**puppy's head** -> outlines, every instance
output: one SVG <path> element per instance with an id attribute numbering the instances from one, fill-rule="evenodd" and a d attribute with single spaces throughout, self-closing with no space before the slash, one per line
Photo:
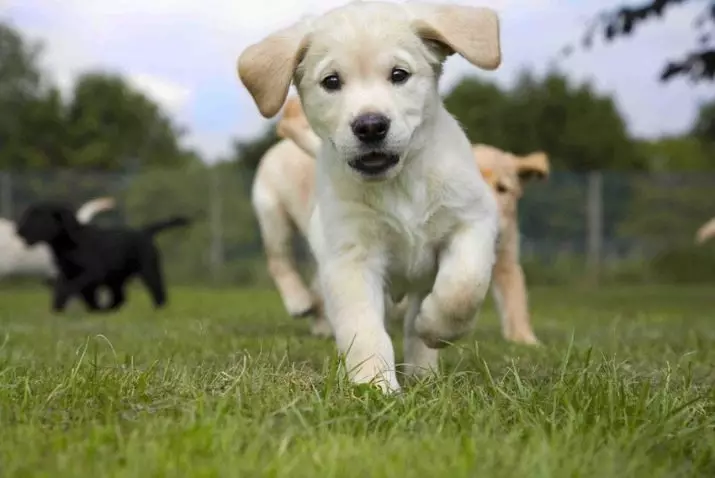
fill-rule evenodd
<path id="1" fill-rule="evenodd" d="M 296 84 L 308 122 L 317 135 L 335 151 L 339 165 L 361 178 L 373 180 L 393 177 L 401 170 L 410 151 L 419 147 L 419 132 L 433 123 L 440 100 L 437 87 L 442 65 L 447 56 L 457 52 L 471 63 L 484 69 L 495 69 L 500 63 L 499 28 L 497 16 L 491 9 L 420 3 L 395 4 L 383 2 L 355 2 L 333 10 L 318 18 L 303 21 L 247 48 L 240 57 L 238 68 L 240 78 L 253 97 L 261 113 L 266 117 L 273 117 L 282 106 L 292 80 Z"/>
<path id="2" fill-rule="evenodd" d="M 65 237 L 72 240 L 75 236 L 79 225 L 74 213 L 70 207 L 58 203 L 45 202 L 32 205 L 26 210 L 18 222 L 17 227 L 17 233 L 29 247 L 41 242 L 50 243 L 60 238 Z"/>
<path id="3" fill-rule="evenodd" d="M 550 168 L 548 157 L 545 152 L 537 152 L 524 156 L 518 156 L 487 145 L 475 145 L 473 149 L 478 167 L 496 197 L 500 212 L 500 228 L 505 228 L 508 223 L 516 220 L 518 202 L 522 195 L 524 186 L 533 179 L 543 179 L 549 176 Z"/>

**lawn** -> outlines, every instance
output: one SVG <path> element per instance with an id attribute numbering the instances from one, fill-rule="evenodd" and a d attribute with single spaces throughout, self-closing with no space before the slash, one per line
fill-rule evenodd
<path id="1" fill-rule="evenodd" d="M 486 306 L 475 334 L 444 353 L 441 378 L 409 384 L 401 397 L 385 397 L 366 389 L 349 387 L 336 373 L 333 343 L 308 336 L 306 321 L 289 319 L 273 290 L 222 290 L 173 288 L 170 307 L 153 313 L 143 291 L 133 291 L 129 306 L 117 315 L 88 316 L 77 303 L 65 317 L 48 314 L 48 293 L 42 289 L 2 289 L 0 304 L 0 476 L 95 477 L 433 477 L 674 477 L 715 476 L 715 374 L 715 286 L 681 287 L 626 287 L 596 291 L 534 288 L 531 296 L 537 333 L 546 345 L 537 349 L 504 343 L 491 302 Z"/>

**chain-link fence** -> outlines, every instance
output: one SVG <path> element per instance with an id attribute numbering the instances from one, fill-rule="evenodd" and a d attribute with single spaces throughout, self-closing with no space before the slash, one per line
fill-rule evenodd
<path id="1" fill-rule="evenodd" d="M 519 206 L 522 237 L 522 258 L 531 281 L 544 283 L 569 282 L 579 279 L 607 281 L 707 281 L 715 279 L 715 241 L 698 247 L 694 242 L 695 232 L 701 224 L 715 215 L 715 174 L 629 174 L 605 172 L 582 174 L 556 172 L 546 181 L 529 184 Z M 167 231 L 158 237 L 170 283 L 215 284 L 267 284 L 264 258 L 256 221 L 250 203 L 250 176 L 237 167 L 226 165 L 211 168 L 198 165 L 184 170 L 155 170 L 139 173 L 119 174 L 60 171 L 41 173 L 0 173 L 0 215 L 15 220 L 29 204 L 40 199 L 61 199 L 77 207 L 94 197 L 111 196 L 117 200 L 117 209 L 97 215 L 94 221 L 99 224 L 141 224 L 175 214 L 185 214 L 195 219 L 189 228 Z M 305 249 L 298 238 L 299 256 L 306 258 Z"/>

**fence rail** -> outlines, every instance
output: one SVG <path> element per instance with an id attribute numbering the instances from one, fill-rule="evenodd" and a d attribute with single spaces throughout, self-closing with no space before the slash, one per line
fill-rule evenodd
<path id="1" fill-rule="evenodd" d="M 572 280 L 576 277 L 605 281 L 619 277 L 625 280 L 715 280 L 715 245 L 695 246 L 694 241 L 695 230 L 704 222 L 715 215 L 715 174 L 628 174 L 609 172 L 576 173 L 555 172 L 548 180 L 527 185 L 519 206 L 522 241 L 522 256 L 527 272 L 536 281 Z M 117 199 L 117 209 L 96 216 L 95 223 L 136 225 L 178 213 L 195 217 L 195 223 L 187 229 L 167 232 L 159 238 L 165 264 L 172 281 L 181 283 L 248 284 L 267 280 L 258 228 L 250 204 L 250 178 L 240 168 L 195 166 L 185 170 L 156 170 L 126 174 L 56 171 L 36 173 L 0 172 L 0 215 L 15 220 L 29 204 L 40 199 L 62 199 L 77 207 L 87 200 L 101 196 L 111 196 Z M 303 244 L 301 257 L 307 257 Z"/>

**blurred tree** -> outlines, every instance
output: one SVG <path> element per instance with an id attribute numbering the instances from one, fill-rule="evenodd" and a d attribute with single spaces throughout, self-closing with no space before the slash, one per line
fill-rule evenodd
<path id="1" fill-rule="evenodd" d="M 691 134 L 696 138 L 703 143 L 704 147 L 708 149 L 711 159 L 715 151 L 715 100 L 700 106 Z"/>
<path id="2" fill-rule="evenodd" d="M 83 168 L 109 170 L 145 166 L 178 166 L 190 161 L 191 153 L 183 150 L 179 142 L 184 132 L 174 125 L 166 113 L 147 96 L 133 88 L 120 76 L 103 73 L 87 73 L 79 77 L 74 87 L 72 98 L 67 107 L 68 140 L 72 151 L 68 164 L 62 165 Z"/>
<path id="3" fill-rule="evenodd" d="M 572 86 L 565 77 L 555 72 L 548 73 L 541 81 L 525 71 L 511 90 L 502 90 L 494 85 L 485 83 L 475 78 L 466 78 L 448 94 L 445 101 L 449 110 L 460 122 L 466 130 L 471 141 L 490 144 L 518 154 L 525 154 L 538 150 L 548 151 L 554 168 L 584 171 L 608 168 L 622 170 L 643 169 L 645 165 L 634 142 L 630 140 L 625 123 L 611 97 L 598 95 L 589 84 Z"/>
<path id="4" fill-rule="evenodd" d="M 256 169 L 262 157 L 280 138 L 276 135 L 275 123 L 271 122 L 266 125 L 264 129 L 257 137 L 247 140 L 234 140 L 232 147 L 232 151 L 229 160 L 238 164 L 244 178 L 247 183 L 251 182 Z"/>
<path id="5" fill-rule="evenodd" d="M 649 0 L 636 5 L 628 3 L 616 8 L 599 12 L 591 21 L 581 41 L 581 46 L 585 49 L 590 49 L 596 36 L 600 33 L 606 42 L 610 42 L 619 37 L 624 37 L 634 34 L 639 26 L 648 20 L 662 17 L 676 5 L 693 4 L 699 0 Z M 715 25 L 715 1 L 709 0 L 704 2 L 700 0 L 703 5 L 703 11 L 696 17 L 693 27 L 700 46 L 688 52 L 680 59 L 667 61 L 660 75 L 661 81 L 667 81 L 678 75 L 690 75 L 694 81 L 705 80 L 715 80 L 715 49 L 712 44 L 713 40 L 713 29 Z M 569 56 L 575 49 L 575 45 L 566 45 L 560 53 L 564 56 Z"/>
<path id="6" fill-rule="evenodd" d="M 688 134 L 677 136 L 666 137 L 641 142 L 640 147 L 642 153 L 647 159 L 649 170 L 655 172 L 678 171 L 695 171 L 712 170 L 715 165 L 715 160 L 707 151 L 703 142 L 693 135 Z"/>
<path id="7" fill-rule="evenodd" d="M 96 170 L 124 170 L 144 166 L 172 166 L 198 160 L 195 153 L 185 150 L 179 145 L 183 131 L 174 125 L 166 113 L 152 100 L 132 87 L 120 76 L 101 73 L 86 73 L 78 79 L 68 100 L 63 99 L 58 89 L 45 80 L 38 65 L 43 45 L 25 40 L 19 32 L 8 24 L 0 23 L 0 169 L 25 170 L 69 167 Z"/>
<path id="8" fill-rule="evenodd" d="M 248 140 L 236 140 L 233 144 L 233 158 L 239 162 L 249 170 L 255 170 L 262 156 L 280 139 L 276 133 L 274 123 L 269 123 L 264 129 L 256 138 Z"/>
<path id="9" fill-rule="evenodd" d="M 485 143 L 500 147 L 506 147 L 512 144 L 512 132 L 505 128 L 509 111 L 509 99 L 507 93 L 494 84 L 479 79 L 475 77 L 464 77 L 445 97 L 445 106 L 455 116 L 465 129 L 468 137 L 472 143 Z"/>
<path id="10" fill-rule="evenodd" d="M 647 157 L 648 169 L 654 172 L 677 171 L 711 171 L 715 169 L 715 100 L 700 106 L 698 114 L 690 131 L 685 134 L 663 137 L 652 140 L 641 141 L 639 146 L 643 155 Z"/>
<path id="11" fill-rule="evenodd" d="M 25 40 L 18 31 L 9 24 L 0 22 L 0 167 L 20 167 L 29 163 L 42 163 L 42 158 L 51 153 L 43 151 L 45 147 L 55 150 L 55 143 L 50 139 L 60 133 L 57 128 L 61 122 L 61 102 L 56 91 L 44 87 L 42 73 L 39 67 L 39 57 L 42 51 L 42 44 Z M 44 128 L 35 128 L 40 125 L 51 128 L 46 136 Z"/>
<path id="12" fill-rule="evenodd" d="M 38 58 L 42 49 L 41 44 L 27 42 L 11 25 L 0 22 L 0 103 L 4 106 L 17 105 L 20 101 L 35 98 L 40 90 L 41 80 L 41 74 L 38 64 Z M 3 108 L 0 112 L 3 121 L 0 125 L 5 125 L 8 116 L 12 116 L 12 111 L 8 111 Z"/>

